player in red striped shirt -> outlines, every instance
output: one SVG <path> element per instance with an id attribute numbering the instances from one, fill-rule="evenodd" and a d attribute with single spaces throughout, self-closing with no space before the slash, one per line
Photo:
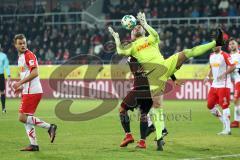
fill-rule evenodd
<path id="1" fill-rule="evenodd" d="M 19 57 L 18 60 L 18 66 L 20 69 L 20 76 L 21 80 L 13 84 L 13 88 L 16 94 L 22 93 L 22 97 L 21 104 L 19 110 L 19 121 L 24 123 L 27 135 L 30 141 L 30 145 L 20 151 L 39 151 L 39 148 L 36 137 L 35 128 L 34 126 L 40 127 L 48 130 L 49 135 L 52 143 L 53 143 L 56 133 L 57 126 L 54 124 L 50 124 L 45 122 L 34 116 L 34 114 L 41 99 L 43 93 L 41 84 L 38 72 L 38 64 L 37 59 L 34 53 L 27 49 L 27 45 L 25 36 L 23 34 L 19 34 L 14 36 L 14 44 L 18 52 Z"/>
<path id="2" fill-rule="evenodd" d="M 230 123 L 230 111 L 229 107 L 230 101 L 230 92 L 231 82 L 230 73 L 234 72 L 235 66 L 235 65 L 232 61 L 230 55 L 221 50 L 221 46 L 217 47 L 216 47 L 214 52 L 210 55 L 210 57 L 209 61 L 211 69 L 208 76 L 205 80 L 205 83 L 209 78 L 211 76 L 213 77 L 213 81 L 211 87 L 211 88 L 208 94 L 208 105 L 207 103 L 208 108 L 213 115 L 219 118 L 219 119 L 223 124 L 223 131 L 217 134 L 220 135 L 229 135 L 231 134 Z M 222 110 L 222 114 L 216 106 L 217 105 L 221 106 Z"/>
<path id="3" fill-rule="evenodd" d="M 238 48 L 238 42 L 234 39 L 230 39 L 229 44 L 229 48 L 231 57 L 233 61 L 236 66 L 236 68 L 232 74 L 232 77 L 234 81 L 234 115 L 234 120 L 231 124 L 231 128 L 239 128 L 240 126 L 240 52 Z"/>

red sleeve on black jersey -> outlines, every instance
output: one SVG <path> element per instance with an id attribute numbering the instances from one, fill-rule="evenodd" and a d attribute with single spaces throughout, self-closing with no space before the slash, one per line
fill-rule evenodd
<path id="1" fill-rule="evenodd" d="M 141 68 L 142 67 L 140 63 L 138 63 L 137 59 L 132 56 L 130 56 L 128 60 L 128 65 L 129 63 L 130 70 L 134 76 L 138 76 L 137 75 L 142 73 Z"/>

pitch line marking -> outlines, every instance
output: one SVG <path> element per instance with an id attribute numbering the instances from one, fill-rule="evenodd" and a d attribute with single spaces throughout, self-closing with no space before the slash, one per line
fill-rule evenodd
<path id="1" fill-rule="evenodd" d="M 205 157 L 201 158 L 192 158 L 178 159 L 181 160 L 199 160 L 212 159 L 225 158 L 236 157 L 240 157 L 240 154 L 234 154 L 230 155 L 221 155 L 217 156 L 207 157 L 203 158 Z"/>

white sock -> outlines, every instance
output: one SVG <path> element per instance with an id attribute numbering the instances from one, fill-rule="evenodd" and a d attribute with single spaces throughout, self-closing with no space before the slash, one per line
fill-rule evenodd
<path id="1" fill-rule="evenodd" d="M 147 114 L 148 126 L 149 128 L 152 124 L 153 126 L 153 122 L 152 122 L 150 114 Z M 165 128 L 165 122 L 164 120 L 163 128 Z"/>
<path id="2" fill-rule="evenodd" d="M 225 125 L 225 129 L 228 133 L 229 132 L 231 131 L 230 124 L 230 110 L 231 109 L 227 108 L 223 110 L 223 120 Z"/>
<path id="3" fill-rule="evenodd" d="M 212 114 L 217 117 L 218 117 L 221 122 L 223 123 L 223 119 L 221 111 L 215 106 L 214 108 L 210 110 L 211 114 Z"/>
<path id="4" fill-rule="evenodd" d="M 25 123 L 24 125 L 25 125 L 26 132 L 28 137 L 31 144 L 32 145 L 38 145 L 37 142 L 36 136 L 35 129 L 34 125 Z"/>
<path id="5" fill-rule="evenodd" d="M 147 114 L 148 126 L 149 128 L 153 123 L 151 119 L 149 114 Z"/>
<path id="6" fill-rule="evenodd" d="M 43 121 L 36 117 L 32 116 L 28 116 L 27 118 L 27 122 L 28 124 L 32 124 L 32 125 L 47 129 L 51 128 L 50 127 L 50 124 Z"/>
<path id="7" fill-rule="evenodd" d="M 235 106 L 234 109 L 234 120 L 236 121 L 240 121 L 240 106 Z"/>

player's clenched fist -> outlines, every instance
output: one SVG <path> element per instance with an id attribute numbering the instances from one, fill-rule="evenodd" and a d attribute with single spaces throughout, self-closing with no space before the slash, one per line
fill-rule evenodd
<path id="1" fill-rule="evenodd" d="M 12 88 L 15 90 L 18 90 L 16 89 L 20 88 L 21 84 L 18 82 L 16 82 L 12 84 Z"/>
<path id="2" fill-rule="evenodd" d="M 12 89 L 14 90 L 14 94 L 17 95 L 18 95 L 22 92 L 23 88 L 20 84 L 19 82 L 16 82 L 12 84 Z"/>
<path id="3" fill-rule="evenodd" d="M 20 88 L 19 88 L 16 90 L 14 90 L 14 94 L 17 96 L 22 93 L 23 89 L 21 86 Z"/>

